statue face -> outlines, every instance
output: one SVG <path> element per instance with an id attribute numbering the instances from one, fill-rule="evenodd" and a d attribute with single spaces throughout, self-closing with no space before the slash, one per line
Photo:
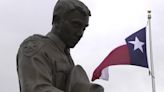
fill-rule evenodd
<path id="1" fill-rule="evenodd" d="M 76 10 L 74 11 L 73 11 L 68 14 L 65 17 L 62 22 L 61 24 L 60 22 L 60 30 L 61 34 L 60 37 L 64 42 L 68 48 L 73 48 L 79 41 L 83 35 L 85 28 L 88 26 L 89 16 L 86 16 L 82 14 L 78 11 Z"/>

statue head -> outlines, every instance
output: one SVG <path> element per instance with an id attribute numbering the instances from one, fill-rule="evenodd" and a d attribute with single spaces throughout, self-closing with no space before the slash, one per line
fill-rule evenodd
<path id="1" fill-rule="evenodd" d="M 51 30 L 56 34 L 58 35 L 61 40 L 65 43 L 68 48 L 73 48 L 78 42 L 83 35 L 83 33 L 85 29 L 88 25 L 89 20 L 89 16 L 91 16 L 90 11 L 86 5 L 80 1 L 78 0 L 58 0 L 55 6 L 53 14 L 53 18 L 52 23 L 54 30 Z"/>
<path id="2" fill-rule="evenodd" d="M 62 18 L 68 14 L 70 12 L 74 10 L 78 10 L 79 11 L 83 14 L 87 16 L 91 16 L 90 10 L 88 8 L 85 4 L 78 0 L 58 0 L 54 8 L 53 15 L 52 25 L 55 21 L 56 17 L 58 18 Z"/>

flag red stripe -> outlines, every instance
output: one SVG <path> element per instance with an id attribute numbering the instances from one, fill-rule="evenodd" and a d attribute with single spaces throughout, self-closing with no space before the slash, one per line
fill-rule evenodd
<path id="1" fill-rule="evenodd" d="M 131 64 L 128 50 L 128 46 L 127 45 L 123 45 L 121 46 L 120 46 L 114 49 L 103 61 L 95 70 L 93 74 L 92 82 L 93 80 L 94 82 L 94 80 L 99 78 L 101 75 L 101 71 L 106 67 L 110 66 L 111 65 L 126 64 Z"/>

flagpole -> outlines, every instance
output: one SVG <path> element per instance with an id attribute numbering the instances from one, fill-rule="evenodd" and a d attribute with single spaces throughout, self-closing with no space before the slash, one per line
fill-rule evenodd
<path id="1" fill-rule="evenodd" d="M 152 37 L 151 30 L 151 12 L 152 11 L 148 10 L 148 20 L 149 34 L 149 38 L 150 52 L 150 60 L 151 68 L 151 72 L 152 86 L 152 92 L 156 92 L 155 86 L 155 82 L 154 69 L 153 59 L 153 55 L 152 52 L 153 54 L 152 47 L 152 39 L 151 35 Z"/>

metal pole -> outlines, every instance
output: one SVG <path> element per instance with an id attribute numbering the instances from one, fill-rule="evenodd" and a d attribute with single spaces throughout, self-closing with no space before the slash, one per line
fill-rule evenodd
<path id="1" fill-rule="evenodd" d="M 152 92 L 156 92 L 155 86 L 155 82 L 154 69 L 153 59 L 153 55 L 152 52 L 153 54 L 152 47 L 152 39 L 151 35 L 152 37 L 151 32 L 151 12 L 149 9 L 148 14 L 148 19 L 149 33 L 149 38 L 150 52 L 150 60 L 151 68 L 151 72 L 152 86 Z"/>

